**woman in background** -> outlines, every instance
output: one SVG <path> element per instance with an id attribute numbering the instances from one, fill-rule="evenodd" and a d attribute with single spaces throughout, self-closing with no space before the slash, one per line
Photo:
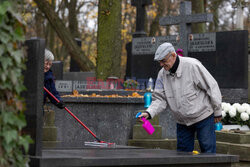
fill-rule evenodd
<path id="1" fill-rule="evenodd" d="M 44 87 L 50 91 L 60 102 L 59 103 L 55 100 L 45 91 L 44 92 L 44 105 L 46 101 L 47 96 L 50 99 L 51 103 L 57 106 L 58 108 L 63 109 L 65 107 L 63 101 L 62 103 L 61 98 L 59 94 L 56 89 L 54 79 L 54 77 L 51 69 L 50 69 L 52 65 L 52 61 L 54 60 L 54 56 L 51 51 L 50 51 L 47 49 L 45 49 L 44 62 Z"/>

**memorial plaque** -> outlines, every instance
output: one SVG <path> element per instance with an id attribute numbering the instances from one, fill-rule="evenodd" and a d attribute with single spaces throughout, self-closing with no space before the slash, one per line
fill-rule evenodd
<path id="1" fill-rule="evenodd" d="M 202 34 L 192 34 L 192 40 L 189 40 L 189 44 L 188 49 L 189 52 L 199 52 L 212 51 L 216 51 L 216 33 L 204 33 Z"/>
<path id="2" fill-rule="evenodd" d="M 174 36 L 167 36 L 153 37 L 149 37 L 133 38 L 132 45 L 132 54 L 135 55 L 151 55 L 155 54 L 156 50 L 157 50 L 158 46 L 165 42 L 169 42 L 173 44 L 173 45 L 177 50 L 178 46 L 178 42 L 176 41 L 177 35 L 172 35 Z"/>
<path id="3" fill-rule="evenodd" d="M 176 50 L 179 48 L 179 43 L 176 39 L 178 35 L 174 35 L 172 36 L 168 36 L 152 37 L 148 37 L 134 38 L 132 42 L 132 54 L 135 55 L 150 55 L 148 54 L 154 55 L 157 49 L 162 43 L 167 42 L 172 43 Z M 216 33 L 206 33 L 202 34 L 189 34 L 192 35 L 193 40 L 189 40 L 188 46 L 189 44 L 188 51 L 191 52 L 203 52 L 216 51 Z"/>
<path id="4" fill-rule="evenodd" d="M 172 44 L 175 48 L 176 49 L 180 48 L 179 47 L 179 44 L 177 40 L 175 39 L 177 39 L 177 35 L 174 35 L 170 36 L 163 36 L 157 37 L 157 41 L 156 39 L 157 43 L 157 45 L 156 49 L 163 43 L 168 42 Z"/>
<path id="5" fill-rule="evenodd" d="M 132 45 L 132 54 L 135 55 L 143 55 L 154 54 L 157 46 L 156 45 L 156 38 L 154 37 L 142 37 L 140 38 L 133 38 Z"/>
<path id="6" fill-rule="evenodd" d="M 58 80 L 56 80 L 55 83 L 56 90 L 59 92 L 72 92 L 73 88 L 72 90 L 73 85 L 72 87 L 72 81 Z"/>

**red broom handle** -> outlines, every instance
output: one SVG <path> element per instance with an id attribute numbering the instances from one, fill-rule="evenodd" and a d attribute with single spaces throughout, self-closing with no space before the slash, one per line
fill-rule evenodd
<path id="1" fill-rule="evenodd" d="M 96 138 L 99 143 L 101 140 L 97 138 L 95 134 L 83 123 L 66 107 L 63 108 L 73 117 L 86 129 L 89 133 L 92 133 L 90 134 Z M 54 99 L 59 103 L 60 102 L 48 89 L 44 87 L 44 90 Z"/>

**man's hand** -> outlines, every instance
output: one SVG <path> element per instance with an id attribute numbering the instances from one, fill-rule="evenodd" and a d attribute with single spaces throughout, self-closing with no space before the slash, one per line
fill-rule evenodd
<path id="1" fill-rule="evenodd" d="M 62 102 L 60 102 L 55 105 L 60 109 L 64 109 L 65 107 L 64 103 Z"/>
<path id="2" fill-rule="evenodd" d="M 220 117 L 216 117 L 214 118 L 214 122 L 217 123 L 221 121 L 222 117 L 221 115 Z"/>
<path id="3" fill-rule="evenodd" d="M 149 115 L 147 112 L 146 112 L 142 113 L 142 114 L 138 116 L 139 118 L 144 117 L 146 119 L 148 119 Z"/>
<path id="4" fill-rule="evenodd" d="M 143 112 L 145 113 L 141 113 L 138 117 L 138 119 L 140 122 L 144 122 L 141 120 L 141 117 L 145 117 L 143 118 L 148 119 L 149 118 L 149 114 L 147 112 Z"/>

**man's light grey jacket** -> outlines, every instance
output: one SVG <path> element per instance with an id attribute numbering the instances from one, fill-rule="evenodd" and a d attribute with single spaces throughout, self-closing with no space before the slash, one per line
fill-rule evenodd
<path id="1" fill-rule="evenodd" d="M 206 69 L 197 59 L 186 57 L 180 57 L 180 62 L 175 75 L 170 75 L 170 71 L 167 71 L 163 68 L 159 71 L 154 91 L 152 97 L 152 102 L 147 110 L 150 114 L 152 118 L 157 114 L 164 111 L 168 106 L 173 113 L 177 123 L 189 126 L 202 120 L 214 113 L 214 116 L 221 116 L 221 93 L 218 84 L 212 76 Z"/>

